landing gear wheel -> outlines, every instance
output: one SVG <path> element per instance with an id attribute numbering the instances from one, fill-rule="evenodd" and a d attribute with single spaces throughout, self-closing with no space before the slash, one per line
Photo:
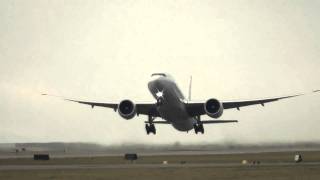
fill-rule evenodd
<path id="1" fill-rule="evenodd" d="M 154 134 L 156 134 L 156 129 L 153 123 L 152 125 L 151 123 L 150 127 L 150 131 Z"/>
<path id="2" fill-rule="evenodd" d="M 203 124 L 199 124 L 198 128 L 199 126 L 199 130 L 203 135 L 204 133 L 204 129 Z"/>
<path id="3" fill-rule="evenodd" d="M 194 127 L 195 132 L 197 135 L 200 131 L 203 135 L 204 133 L 204 129 L 203 124 L 195 124 Z"/>
<path id="4" fill-rule="evenodd" d="M 145 126 L 146 131 L 148 135 L 151 133 L 156 134 L 156 129 L 153 123 L 153 121 L 155 118 L 150 115 L 148 117 L 148 121 L 146 125 Z"/>
<path id="5" fill-rule="evenodd" d="M 145 126 L 146 132 L 149 136 L 150 130 L 150 126 L 147 124 Z"/>
<path id="6" fill-rule="evenodd" d="M 194 128 L 194 130 L 197 135 L 198 133 L 198 127 L 195 123 Z"/>
<path id="7" fill-rule="evenodd" d="M 145 126 L 146 132 L 149 136 L 150 133 L 156 134 L 156 129 L 154 125 L 155 124 L 149 124 L 151 125 L 147 124 Z"/>

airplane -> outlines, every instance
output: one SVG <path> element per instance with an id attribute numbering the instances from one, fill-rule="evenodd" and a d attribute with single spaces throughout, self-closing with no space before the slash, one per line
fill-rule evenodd
<path id="1" fill-rule="evenodd" d="M 267 103 L 300 96 L 305 94 L 299 94 L 287 96 L 272 98 L 241 101 L 220 101 L 215 98 L 211 98 L 205 101 L 199 102 L 195 102 L 191 101 L 191 93 L 192 77 L 190 78 L 188 99 L 186 99 L 171 75 L 166 73 L 152 73 L 153 80 L 148 83 L 148 89 L 156 101 L 149 103 L 138 103 L 136 104 L 132 101 L 128 99 L 123 100 L 119 103 L 113 103 L 82 101 L 62 97 L 64 100 L 74 102 L 91 106 L 92 108 L 96 107 L 101 107 L 110 108 L 119 113 L 121 117 L 127 120 L 133 119 L 135 116 L 144 115 L 148 116 L 148 120 L 145 123 L 145 130 L 148 135 L 151 133 L 156 134 L 155 124 L 171 124 L 176 130 L 181 131 L 188 132 L 193 129 L 196 134 L 200 133 L 204 135 L 204 124 L 233 123 L 237 123 L 237 120 L 216 120 L 219 118 L 223 115 L 224 110 L 231 109 L 235 109 L 240 110 L 240 108 L 245 106 L 260 105 L 264 106 Z M 215 120 L 201 120 L 201 115 L 207 115 Z M 41 94 L 47 96 L 55 96 L 48 94 Z M 161 118 L 162 120 L 155 121 L 156 118 Z M 320 90 L 316 90 L 312 92 L 317 92 Z"/>

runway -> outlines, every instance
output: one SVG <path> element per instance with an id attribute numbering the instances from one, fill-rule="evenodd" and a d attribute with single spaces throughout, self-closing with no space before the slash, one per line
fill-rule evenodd
<path id="1" fill-rule="evenodd" d="M 16 158 L 8 157 L 0 160 L 0 179 L 10 179 L 17 180 L 24 179 L 28 180 L 43 179 L 81 180 L 90 179 L 119 179 L 142 180 L 152 179 L 157 180 L 167 179 L 178 180 L 182 179 L 189 180 L 197 179 L 206 180 L 216 179 L 229 180 L 233 179 L 248 180 L 283 179 L 283 180 L 298 179 L 307 179 L 316 180 L 320 178 L 320 151 L 302 151 L 298 153 L 303 156 L 303 161 L 295 164 L 294 157 L 297 152 L 250 153 L 230 154 L 191 154 L 175 155 L 171 154 L 161 155 L 144 155 L 138 154 L 138 160 L 132 162 L 125 159 L 123 155 L 115 156 L 99 156 L 102 154 L 96 154 L 85 157 L 62 157 L 50 156 L 50 160 L 33 160 L 33 156 L 20 157 Z"/>
<path id="2" fill-rule="evenodd" d="M 265 163 L 257 165 L 248 164 L 234 163 L 202 163 L 180 164 L 97 164 L 83 165 L 79 164 L 67 165 L 0 165 L 0 171 L 15 170 L 68 170 L 77 169 L 81 170 L 82 169 L 128 169 L 141 168 L 146 169 L 169 168 L 202 168 L 204 167 L 217 168 L 250 167 L 268 167 L 268 166 L 272 167 L 295 166 L 319 166 L 320 162 L 307 162 L 303 163 Z"/>

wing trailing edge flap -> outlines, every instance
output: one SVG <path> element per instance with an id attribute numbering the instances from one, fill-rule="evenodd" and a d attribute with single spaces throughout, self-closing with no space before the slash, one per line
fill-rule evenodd
<path id="1" fill-rule="evenodd" d="M 235 120 L 201 120 L 202 124 L 212 124 L 227 123 L 236 123 L 239 121 Z M 156 124 L 171 124 L 170 122 L 166 121 L 154 121 L 151 123 Z M 145 121 L 145 123 L 150 123 L 147 121 Z"/>
<path id="2" fill-rule="evenodd" d="M 156 124 L 172 124 L 170 122 L 166 121 L 154 121 L 151 123 Z M 145 123 L 150 123 L 147 121 L 145 121 Z"/>
<path id="3" fill-rule="evenodd" d="M 238 121 L 236 120 L 202 120 L 200 121 L 204 124 L 212 124 L 227 123 L 238 123 Z"/>

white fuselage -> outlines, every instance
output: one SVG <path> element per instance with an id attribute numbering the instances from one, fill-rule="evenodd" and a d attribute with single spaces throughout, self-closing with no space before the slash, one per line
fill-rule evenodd
<path id="1" fill-rule="evenodd" d="M 196 122 L 196 119 L 190 116 L 187 111 L 184 103 L 185 99 L 182 93 L 172 78 L 162 76 L 158 78 L 149 82 L 148 85 L 149 90 L 155 99 L 158 99 L 160 95 L 164 100 L 162 104 L 156 108 L 162 118 L 172 124 L 174 128 L 180 131 L 188 131 L 194 128 L 193 126 Z"/>

